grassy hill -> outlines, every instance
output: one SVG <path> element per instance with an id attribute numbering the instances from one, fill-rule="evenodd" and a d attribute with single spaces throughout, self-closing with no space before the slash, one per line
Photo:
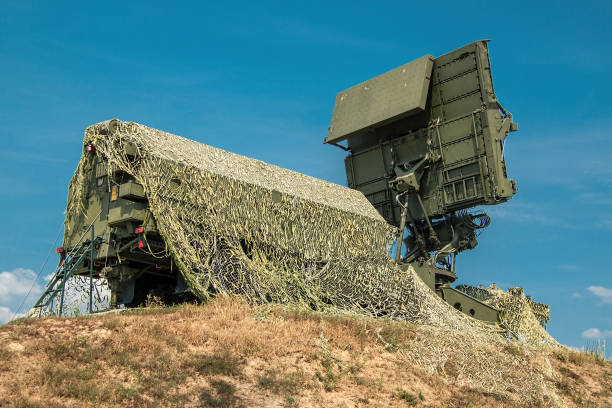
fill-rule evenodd
<path id="1" fill-rule="evenodd" d="M 221 297 L 205 305 L 183 305 L 169 308 L 153 307 L 111 315 L 21 320 L 0 327 L 0 407 L 383 407 L 438 407 L 565 406 L 612 407 L 612 363 L 592 355 L 557 347 L 536 347 L 474 332 L 463 332 L 360 317 L 324 315 L 272 306 L 253 307 L 236 298 Z"/>

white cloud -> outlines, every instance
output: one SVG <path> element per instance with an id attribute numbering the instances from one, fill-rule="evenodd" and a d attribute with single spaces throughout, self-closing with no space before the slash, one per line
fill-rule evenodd
<path id="1" fill-rule="evenodd" d="M 21 268 L 17 268 L 11 271 L 6 271 L 0 272 L 0 304 L 5 304 L 12 300 L 18 299 L 21 300 L 30 290 L 32 287 L 32 293 L 38 293 L 42 291 L 41 286 L 35 281 L 36 275 L 34 271 L 30 269 Z"/>
<path id="2" fill-rule="evenodd" d="M 582 337 L 586 339 L 602 339 L 604 336 L 602 332 L 597 328 L 590 328 L 582 332 Z"/>
<path id="3" fill-rule="evenodd" d="M 582 332 L 582 337 L 586 339 L 597 340 L 597 339 L 612 338 L 612 330 L 605 330 L 603 331 L 597 328 L 590 328 Z"/>
<path id="4" fill-rule="evenodd" d="M 582 296 L 582 294 L 577 292 L 573 292 L 571 295 L 572 298 L 581 298 Z"/>
<path id="5" fill-rule="evenodd" d="M 42 278 L 37 280 L 37 275 L 33 270 L 22 268 L 17 268 L 11 271 L 6 271 L 0 272 L 0 325 L 12 319 L 15 312 L 21 312 L 14 317 L 19 317 L 30 310 L 38 297 L 42 294 L 43 290 L 44 282 L 49 280 L 53 275 L 47 275 Z M 84 287 L 80 284 L 78 278 L 74 281 L 68 281 L 66 288 L 66 296 L 67 304 L 69 304 L 64 311 L 71 310 L 75 307 L 79 307 L 84 311 L 85 302 L 83 301 Z M 110 291 L 104 286 L 98 288 L 101 299 L 110 299 Z M 102 302 L 101 307 L 108 307 L 108 303 Z M 89 286 L 87 283 L 86 289 L 88 293 Z"/>
<path id="6" fill-rule="evenodd" d="M 13 319 L 14 313 L 9 307 L 1 306 L 0 307 L 0 324 L 3 324 Z M 23 315 L 21 314 L 20 314 L 14 317 L 19 317 Z"/>
<path id="7" fill-rule="evenodd" d="M 603 301 L 605 303 L 612 304 L 612 289 L 607 288 L 602 286 L 591 286 L 586 289 L 588 290 Z"/>

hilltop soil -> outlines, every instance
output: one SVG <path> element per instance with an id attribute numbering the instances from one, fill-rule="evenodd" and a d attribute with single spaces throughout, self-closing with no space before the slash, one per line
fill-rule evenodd
<path id="1" fill-rule="evenodd" d="M 0 407 L 391 407 L 456 407 L 563 406 L 612 407 L 612 362 L 560 347 L 536 347 L 478 333 L 465 332 L 350 316 L 332 316 L 271 306 L 253 307 L 236 298 L 219 298 L 205 305 L 186 305 L 168 308 L 155 307 L 114 315 L 23 320 L 0 327 Z"/>

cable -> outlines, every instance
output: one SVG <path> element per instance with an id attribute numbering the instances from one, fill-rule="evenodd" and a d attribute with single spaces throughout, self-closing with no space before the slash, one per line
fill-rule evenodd
<path id="1" fill-rule="evenodd" d="M 47 263 L 51 253 L 53 249 L 57 244 L 57 242 L 61 234 L 64 225 L 61 225 L 56 238 L 48 253 L 44 262 L 30 288 L 28 292 L 17 309 L 14 313 L 11 320 L 15 319 L 21 309 L 21 308 L 31 293 L 33 288 L 38 281 L 39 278 Z"/>

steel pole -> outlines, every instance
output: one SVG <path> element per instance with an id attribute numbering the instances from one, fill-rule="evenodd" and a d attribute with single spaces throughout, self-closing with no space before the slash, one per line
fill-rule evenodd
<path id="1" fill-rule="evenodd" d="M 406 227 L 406 222 L 408 207 L 408 203 L 402 204 L 401 199 L 404 197 L 405 193 L 400 194 L 396 195 L 396 202 L 400 205 L 402 209 L 401 213 L 400 228 L 396 251 L 395 259 L 396 263 L 399 263 L 401 259 L 401 252 L 403 247 L 403 243 L 404 231 Z"/>
<path id="2" fill-rule="evenodd" d="M 92 313 L 92 304 L 93 282 L 93 274 L 94 252 L 94 226 L 92 223 L 91 230 L 90 255 L 89 276 L 90 280 L 89 301 L 89 313 Z"/>
<path id="3" fill-rule="evenodd" d="M 64 301 L 65 289 L 66 273 L 66 269 L 64 266 L 63 270 L 62 283 L 62 292 L 59 311 L 59 315 L 61 318 L 62 314 Z"/>

